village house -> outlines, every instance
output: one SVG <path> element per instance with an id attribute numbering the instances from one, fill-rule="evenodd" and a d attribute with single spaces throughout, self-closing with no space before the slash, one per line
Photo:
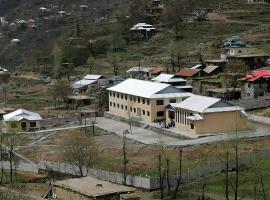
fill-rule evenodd
<path id="1" fill-rule="evenodd" d="M 21 109 L 15 111 L 10 113 L 3 116 L 3 132 L 15 132 L 32 131 L 39 130 L 41 127 L 41 123 L 42 119 L 40 115 L 37 113 L 31 112 L 27 110 Z"/>
<path id="2" fill-rule="evenodd" d="M 132 31 L 133 37 L 137 34 L 139 34 L 143 35 L 144 38 L 148 40 L 153 34 L 156 30 L 157 29 L 152 26 L 152 25 L 145 23 L 139 23 L 130 28 L 131 33 Z"/>
<path id="3" fill-rule="evenodd" d="M 270 0 L 248 0 L 247 2 L 250 4 L 255 3 L 270 3 Z"/>
<path id="4" fill-rule="evenodd" d="M 87 91 L 91 86 L 95 85 L 104 86 L 102 87 L 106 86 L 107 82 L 106 78 L 104 76 L 100 75 L 87 75 L 80 80 L 72 84 L 72 88 L 74 93 L 83 93 L 87 92 Z"/>
<path id="5" fill-rule="evenodd" d="M 166 106 L 171 103 L 175 103 L 180 102 L 185 99 L 191 96 L 193 94 L 186 92 L 182 91 L 168 84 L 159 83 L 134 79 L 128 79 L 115 86 L 108 88 L 109 94 L 109 113 L 113 115 L 128 119 L 131 118 L 148 122 L 153 122 L 164 121 L 166 118 L 165 114 L 166 112 Z"/>
<path id="6" fill-rule="evenodd" d="M 53 194 L 60 200 L 120 200 L 120 195 L 134 192 L 135 189 L 128 187 L 104 181 L 99 180 L 88 176 L 88 177 L 70 179 L 61 181 L 57 181 L 53 186 Z"/>
<path id="7" fill-rule="evenodd" d="M 256 70 L 245 76 L 242 80 L 244 84 L 243 85 L 241 93 L 241 99 L 252 99 L 261 97 L 266 96 L 270 96 L 270 70 L 268 69 L 264 69 L 260 70 Z"/>
<path id="8" fill-rule="evenodd" d="M 192 86 L 188 85 L 187 86 L 187 81 L 185 79 L 177 77 L 176 75 L 168 74 L 160 74 L 160 75 L 152 79 L 152 81 L 156 82 L 169 84 L 177 88 L 187 92 L 192 92 L 193 88 Z"/>
<path id="9" fill-rule="evenodd" d="M 247 129 L 246 117 L 246 113 L 244 112 L 243 108 L 235 106 L 229 103 L 217 98 L 196 95 L 192 95 L 192 96 L 185 100 L 179 103 L 170 104 L 167 111 L 167 121 L 174 121 L 176 128 L 187 131 L 192 134 L 206 134 L 225 133 L 238 131 L 242 131 Z"/>
<path id="10" fill-rule="evenodd" d="M 157 66 L 154 66 L 150 67 L 150 68 L 149 72 L 151 77 L 155 77 L 161 74 L 166 72 L 167 71 L 165 67 Z"/>
<path id="11" fill-rule="evenodd" d="M 200 69 L 184 68 L 182 69 L 178 72 L 176 74 L 177 76 L 188 79 L 189 78 L 199 77 L 201 74 L 201 69 Z"/>

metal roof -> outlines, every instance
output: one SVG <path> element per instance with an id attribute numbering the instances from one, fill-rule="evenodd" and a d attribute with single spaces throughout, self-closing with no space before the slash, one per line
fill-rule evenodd
<path id="1" fill-rule="evenodd" d="M 198 73 L 200 70 L 201 69 L 197 69 L 183 68 L 185 69 L 181 69 L 177 74 L 176 72 L 176 75 L 184 77 L 191 77 Z"/>
<path id="2" fill-rule="evenodd" d="M 24 119 L 26 120 L 33 121 L 37 121 L 42 120 L 41 116 L 37 113 L 32 112 L 22 109 L 18 109 L 20 110 L 17 110 L 8 114 L 4 115 L 3 118 L 4 121 L 20 121 Z"/>
<path id="3" fill-rule="evenodd" d="M 204 69 L 202 70 L 208 74 L 212 73 L 214 71 L 219 68 L 219 66 L 211 65 L 208 66 Z"/>
<path id="4" fill-rule="evenodd" d="M 103 78 L 103 79 L 105 78 L 101 75 L 95 75 L 90 74 L 86 75 L 83 79 L 90 80 L 97 80 Z"/>
<path id="5" fill-rule="evenodd" d="M 75 82 L 72 86 L 73 89 L 78 89 L 92 84 L 96 82 L 98 80 L 90 80 L 82 79 L 82 80 Z"/>
<path id="6" fill-rule="evenodd" d="M 185 117 L 188 119 L 192 121 L 199 121 L 205 119 L 199 114 L 192 114 L 191 116 Z"/>
<path id="7" fill-rule="evenodd" d="M 270 77 L 270 70 L 256 70 L 254 71 L 250 74 L 247 75 L 243 78 L 241 79 L 249 82 L 253 82 L 257 80 L 262 78 L 267 79 L 269 79 Z"/>
<path id="8" fill-rule="evenodd" d="M 136 79 L 132 79 L 130 78 L 114 86 L 107 89 L 107 90 L 135 96 L 147 98 L 163 98 L 167 97 L 167 98 L 180 96 L 183 95 L 187 95 L 187 93 L 185 92 L 181 92 L 179 89 L 179 93 L 170 93 L 156 94 L 159 92 L 169 87 L 173 87 L 168 84 L 154 82 L 141 80 Z"/>
<path id="9" fill-rule="evenodd" d="M 197 95 L 192 95 L 192 96 L 176 105 L 175 106 L 176 108 L 180 108 L 183 109 L 197 112 L 202 113 L 208 108 L 214 104 L 220 101 L 221 99 L 209 97 Z"/>
<path id="10" fill-rule="evenodd" d="M 139 67 L 134 67 L 128 70 L 127 73 L 137 72 L 141 72 L 148 73 L 150 70 L 150 68 L 146 67 L 141 67 L 143 66 Z"/>
<path id="11" fill-rule="evenodd" d="M 229 106 L 231 107 L 227 107 L 213 108 L 208 108 L 203 112 L 206 113 L 221 112 L 237 111 L 243 111 L 244 109 L 238 106 Z"/>
<path id="12" fill-rule="evenodd" d="M 176 82 L 186 82 L 186 80 L 181 78 L 175 78 L 174 79 L 175 75 L 169 74 L 160 74 L 160 75 L 152 79 L 152 81 L 167 83 Z"/>

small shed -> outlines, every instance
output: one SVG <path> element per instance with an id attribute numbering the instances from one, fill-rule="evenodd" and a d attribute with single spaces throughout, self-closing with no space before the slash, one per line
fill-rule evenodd
<path id="1" fill-rule="evenodd" d="M 202 70 L 198 69 L 185 68 L 183 69 L 181 69 L 178 73 L 177 71 L 176 75 L 183 78 L 190 78 L 200 76 L 200 71 Z"/>
<path id="2" fill-rule="evenodd" d="M 56 195 L 57 199 L 70 200 L 92 200 L 96 199 L 101 200 L 113 200 L 120 199 L 120 195 L 122 194 L 131 193 L 135 191 L 133 188 L 115 184 L 109 182 L 103 181 L 90 177 L 86 177 L 82 178 L 77 178 L 60 181 L 57 181 L 54 185 L 53 189 L 53 193 Z"/>

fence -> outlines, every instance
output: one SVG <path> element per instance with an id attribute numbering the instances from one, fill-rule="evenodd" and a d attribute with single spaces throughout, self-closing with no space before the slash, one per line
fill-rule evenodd
<path id="1" fill-rule="evenodd" d="M 79 170 L 74 166 L 66 163 L 43 161 L 41 161 L 37 164 L 32 164 L 20 162 L 16 165 L 16 170 L 20 171 L 31 172 L 37 173 L 43 171 L 53 171 L 73 175 L 80 175 Z M 208 163 L 203 165 L 199 165 L 194 169 L 185 169 L 182 174 L 182 183 L 187 183 L 205 176 L 209 174 L 221 172 L 226 170 L 226 161 L 218 161 L 220 162 Z M 124 183 L 124 176 L 122 173 L 112 172 L 104 170 L 96 169 L 90 168 L 92 169 L 83 168 L 83 175 L 91 176 L 104 181 L 109 181 L 113 183 L 122 184 Z M 134 176 L 128 175 L 126 181 L 127 185 L 139 188 L 150 190 L 154 190 L 160 188 L 160 183 L 159 178 L 155 177 L 156 178 L 138 176 Z M 255 152 L 244 155 L 239 156 L 239 164 L 242 165 L 248 162 L 253 160 L 270 158 L 270 149 Z M 171 186 L 175 186 L 177 181 L 177 176 L 171 176 L 170 179 Z M 235 161 L 230 159 L 229 164 L 229 170 L 235 169 Z M 4 169 L 9 170 L 9 162 L 3 162 Z"/>

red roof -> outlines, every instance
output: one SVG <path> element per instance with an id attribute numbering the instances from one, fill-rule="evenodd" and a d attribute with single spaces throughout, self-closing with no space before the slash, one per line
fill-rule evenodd
<path id="1" fill-rule="evenodd" d="M 255 71 L 254 71 L 250 74 L 246 75 L 244 78 L 241 79 L 249 82 L 252 82 L 257 80 L 261 78 L 270 78 L 270 70 L 257 70 Z"/>
<path id="2" fill-rule="evenodd" d="M 178 72 L 176 74 L 177 76 L 186 77 L 191 77 L 198 73 L 200 70 L 201 69 L 193 69 L 189 68 L 186 68 L 182 69 Z"/>
<path id="3" fill-rule="evenodd" d="M 153 74 L 157 74 L 163 72 L 164 72 L 167 70 L 163 67 L 159 66 L 152 66 L 150 70 L 151 73 Z"/>

